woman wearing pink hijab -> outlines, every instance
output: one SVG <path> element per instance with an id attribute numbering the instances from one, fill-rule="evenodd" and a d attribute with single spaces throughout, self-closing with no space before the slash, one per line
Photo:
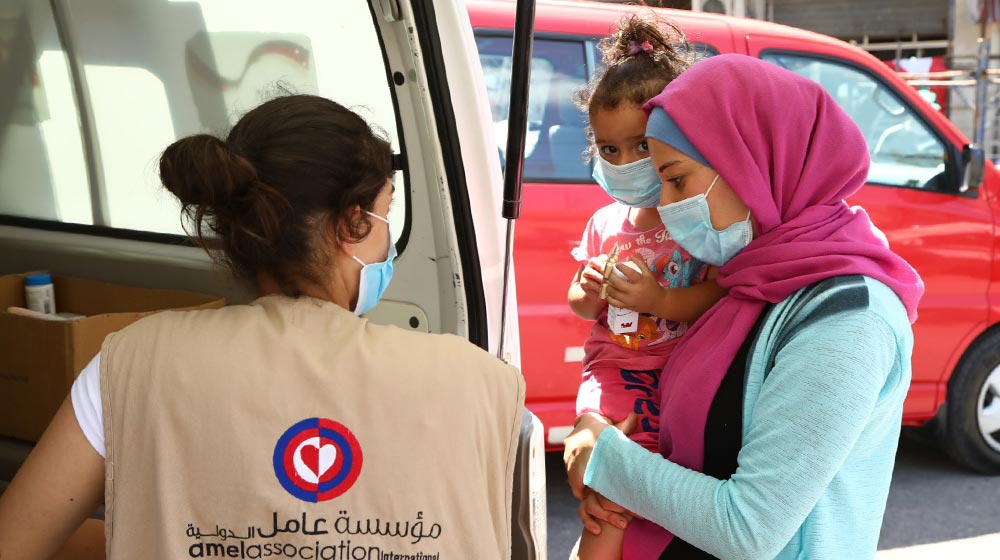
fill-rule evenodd
<path id="1" fill-rule="evenodd" d="M 756 58 L 724 54 L 695 64 L 646 104 L 650 152 L 662 181 L 660 214 L 670 235 L 696 258 L 718 266 L 718 283 L 730 291 L 691 328 L 662 373 L 659 454 L 648 452 L 598 417 L 582 415 L 566 443 L 565 457 L 575 495 L 583 496 L 585 486 L 605 498 L 583 515 L 586 527 L 599 531 L 595 518 L 627 527 L 623 555 L 624 559 L 743 558 L 869 558 L 874 557 L 894 461 L 903 405 L 911 377 L 912 329 L 923 285 L 915 270 L 889 249 L 885 238 L 862 209 L 849 207 L 843 200 L 864 185 L 870 161 L 865 141 L 857 127 L 819 84 Z M 629 288 L 619 280 L 609 290 Z"/>

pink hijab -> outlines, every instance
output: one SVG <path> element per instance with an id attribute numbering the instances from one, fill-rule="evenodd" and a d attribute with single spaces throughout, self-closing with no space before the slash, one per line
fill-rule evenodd
<path id="1" fill-rule="evenodd" d="M 868 145 L 856 125 L 819 84 L 778 66 L 744 55 L 720 55 L 695 64 L 644 105 L 646 112 L 661 106 L 696 148 L 748 206 L 760 232 L 748 246 L 718 270 L 718 282 L 730 292 L 691 327 L 667 363 L 662 377 L 660 453 L 671 461 L 700 472 L 703 468 L 705 419 L 718 387 L 766 304 L 780 302 L 799 289 L 833 276 L 859 274 L 875 278 L 892 288 L 906 307 L 912 323 L 924 285 L 914 269 L 890 250 L 883 234 L 874 226 L 863 209 L 849 207 L 843 200 L 864 185 L 869 167 Z M 669 531 L 649 522 L 633 522 L 626 531 L 624 559 L 657 559 L 674 536 Z"/>

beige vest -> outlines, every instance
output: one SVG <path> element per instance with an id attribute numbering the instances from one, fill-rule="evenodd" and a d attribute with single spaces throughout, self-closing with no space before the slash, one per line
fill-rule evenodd
<path id="1" fill-rule="evenodd" d="M 101 374 L 106 446 L 106 534 L 109 559 L 292 558 L 308 560 L 483 559 L 509 558 L 512 474 L 524 396 L 520 373 L 459 337 L 416 333 L 372 324 L 329 302 L 273 296 L 219 310 L 163 313 L 140 321 L 104 341 Z"/>

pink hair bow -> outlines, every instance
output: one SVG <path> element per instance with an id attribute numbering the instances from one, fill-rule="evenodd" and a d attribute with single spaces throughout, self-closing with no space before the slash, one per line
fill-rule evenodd
<path id="1" fill-rule="evenodd" d="M 654 49 L 653 45 L 648 41 L 644 41 L 640 43 L 633 41 L 629 41 L 629 48 L 628 55 L 633 56 L 641 52 L 652 52 Z"/>

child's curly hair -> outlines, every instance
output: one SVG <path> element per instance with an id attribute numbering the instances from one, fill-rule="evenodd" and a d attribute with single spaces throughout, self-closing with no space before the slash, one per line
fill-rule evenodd
<path id="1" fill-rule="evenodd" d="M 642 104 L 661 92 L 667 84 L 675 78 L 695 61 L 695 53 L 687 41 L 682 31 L 674 24 L 651 12 L 633 14 L 623 17 L 616 31 L 599 42 L 598 48 L 602 55 L 603 69 L 595 74 L 588 84 L 574 94 L 574 105 L 591 116 L 596 108 L 615 109 L 623 102 Z"/>

